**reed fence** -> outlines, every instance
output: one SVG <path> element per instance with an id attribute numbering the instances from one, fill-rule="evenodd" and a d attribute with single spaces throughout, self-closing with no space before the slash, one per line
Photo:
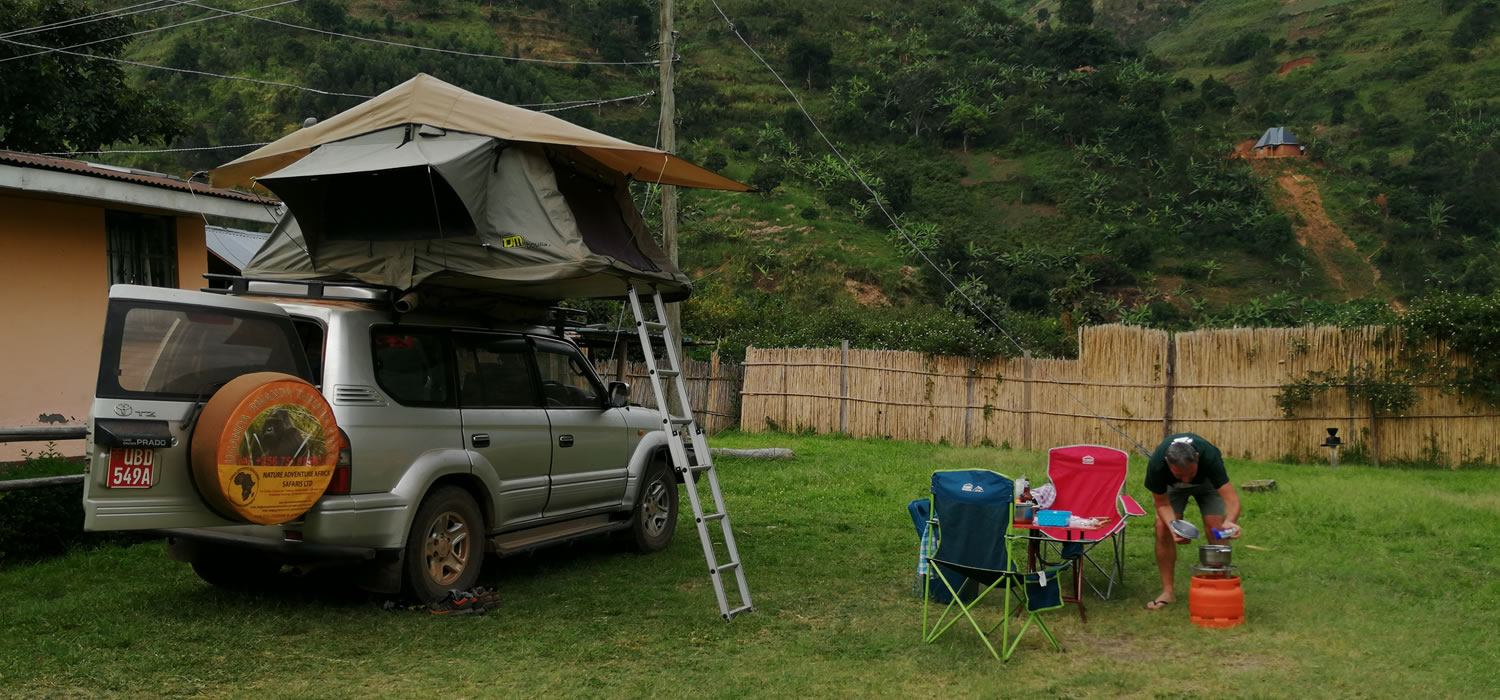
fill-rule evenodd
<path id="1" fill-rule="evenodd" d="M 985 361 L 907 352 L 835 348 L 749 348 L 745 364 L 740 429 L 750 432 L 773 429 L 831 432 L 966 445 L 1005 445 L 1031 450 L 1086 442 L 1132 449 L 1137 442 L 1150 450 L 1166 435 L 1190 431 L 1203 435 L 1231 456 L 1252 459 L 1327 460 L 1326 428 L 1337 428 L 1345 442 L 1374 460 L 1447 463 L 1500 463 L 1496 438 L 1500 411 L 1431 386 L 1416 386 L 1420 401 L 1404 415 L 1375 417 L 1366 401 L 1356 400 L 1345 385 L 1337 385 L 1286 417 L 1274 399 L 1282 386 L 1315 371 L 1353 374 L 1367 363 L 1377 367 L 1397 358 L 1395 331 L 1381 328 L 1346 329 L 1327 327 L 1211 330 L 1177 333 L 1113 325 L 1081 328 L 1077 360 L 1036 359 L 1029 356 Z M 1458 366 L 1467 359 L 1437 344 L 1428 348 Z"/>
<path id="2" fill-rule="evenodd" d="M 716 352 L 710 361 L 686 360 L 683 368 L 688 397 L 688 404 L 706 433 L 711 434 L 739 425 L 740 390 L 745 369 L 737 363 L 720 363 Z M 650 383 L 650 376 L 646 365 L 641 362 L 626 362 L 622 374 L 615 360 L 605 360 L 596 364 L 597 371 L 608 380 L 625 381 L 631 383 L 631 401 L 653 409 L 657 406 Z"/>

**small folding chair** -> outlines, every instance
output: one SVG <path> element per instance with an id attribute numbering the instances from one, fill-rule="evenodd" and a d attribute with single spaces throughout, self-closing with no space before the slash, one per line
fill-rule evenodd
<path id="1" fill-rule="evenodd" d="M 932 643 L 962 618 L 967 619 L 996 660 L 1009 660 L 1025 632 L 1035 625 L 1056 650 L 1062 648 L 1037 612 L 1062 607 L 1060 577 L 1071 563 L 1067 562 L 1038 571 L 1027 571 L 1025 546 L 1011 547 L 1012 543 L 1025 542 L 1011 534 L 1014 491 L 1013 481 L 1007 476 L 987 470 L 938 471 L 932 475 L 931 517 L 927 525 L 933 541 L 932 551 L 923 554 L 927 564 L 923 614 L 923 640 Z M 985 630 L 974 616 L 973 610 L 996 588 L 1004 588 L 1005 594 L 1001 620 Z M 951 599 L 940 615 L 929 623 L 929 606 L 938 585 Z M 1012 597 L 1023 603 L 1026 619 L 1011 636 Z M 978 585 L 977 596 L 960 596 L 960 589 L 965 579 Z M 989 638 L 997 628 L 1002 631 L 999 652 Z"/>
<path id="2" fill-rule="evenodd" d="M 1145 510 L 1132 498 L 1123 492 L 1128 466 L 1128 454 L 1115 448 L 1092 445 L 1077 445 L 1049 449 L 1047 475 L 1057 494 L 1049 509 L 1070 512 L 1074 516 L 1086 518 L 1110 518 L 1099 530 L 1080 532 L 1048 527 L 1039 528 L 1040 532 L 1054 540 L 1053 547 L 1064 561 L 1073 561 L 1073 595 L 1064 600 L 1078 604 L 1081 619 L 1086 620 L 1086 611 L 1082 599 L 1085 560 L 1108 581 L 1101 587 L 1089 580 L 1088 585 L 1103 600 L 1108 600 L 1115 585 L 1123 580 L 1126 518 L 1145 514 Z M 1106 541 L 1112 545 L 1113 561 L 1106 566 L 1101 564 L 1093 553 L 1096 546 Z"/>

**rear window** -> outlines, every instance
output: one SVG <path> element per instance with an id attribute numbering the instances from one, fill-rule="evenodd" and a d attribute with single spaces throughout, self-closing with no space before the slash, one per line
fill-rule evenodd
<path id="1" fill-rule="evenodd" d="M 115 302 L 111 304 L 106 327 L 97 392 L 101 397 L 130 398 L 194 399 L 209 396 L 224 384 L 240 375 L 257 372 L 280 372 L 308 379 L 311 374 L 290 320 L 276 316 L 211 308 Z"/>

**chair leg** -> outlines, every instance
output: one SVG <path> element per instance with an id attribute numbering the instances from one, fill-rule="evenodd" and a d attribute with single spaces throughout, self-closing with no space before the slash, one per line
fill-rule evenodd
<path id="1" fill-rule="evenodd" d="M 1073 561 L 1073 569 L 1074 597 L 1079 611 L 1081 622 L 1086 624 L 1087 620 L 1086 615 L 1086 607 L 1083 601 L 1082 589 L 1083 585 L 1082 560 L 1079 558 Z"/>

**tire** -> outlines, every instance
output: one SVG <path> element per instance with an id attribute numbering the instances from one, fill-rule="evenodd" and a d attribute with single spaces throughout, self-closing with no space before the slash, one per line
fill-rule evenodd
<path id="1" fill-rule="evenodd" d="M 438 601 L 451 589 L 466 590 L 473 587 L 479 576 L 484 556 L 484 522 L 475 500 L 467 491 L 455 486 L 442 486 L 430 492 L 419 507 L 406 542 L 402 564 L 406 593 L 423 604 Z"/>
<path id="2" fill-rule="evenodd" d="M 637 550 L 642 553 L 658 552 L 666 548 L 674 535 L 678 517 L 679 501 L 678 483 L 665 460 L 653 460 L 647 468 L 632 518 L 630 531 Z"/>
<path id="3" fill-rule="evenodd" d="M 194 572 L 205 582 L 216 587 L 237 590 L 255 590 L 270 584 L 281 570 L 282 562 L 275 558 L 256 551 L 214 550 L 200 552 L 191 563 Z"/>

